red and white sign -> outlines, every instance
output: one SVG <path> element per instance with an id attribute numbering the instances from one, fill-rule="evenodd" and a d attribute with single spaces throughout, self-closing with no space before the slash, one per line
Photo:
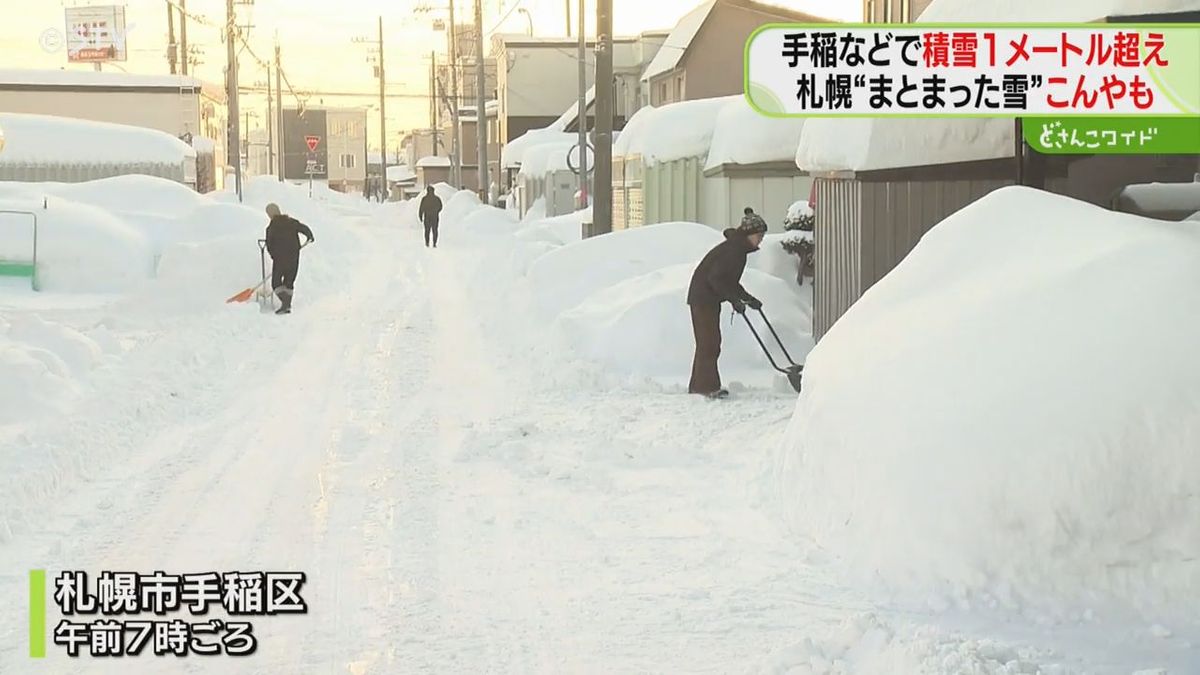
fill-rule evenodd
<path id="1" fill-rule="evenodd" d="M 125 11 L 124 6 L 83 6 L 66 8 L 66 29 L 68 62 L 92 62 L 123 61 L 127 59 Z"/>
<path id="2" fill-rule="evenodd" d="M 313 135 L 306 135 L 305 139 L 307 146 L 310 152 L 315 152 L 320 142 L 320 137 Z"/>

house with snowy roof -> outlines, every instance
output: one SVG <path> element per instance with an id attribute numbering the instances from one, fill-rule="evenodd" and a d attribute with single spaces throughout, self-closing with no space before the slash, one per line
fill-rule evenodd
<path id="1" fill-rule="evenodd" d="M 222 87 L 192 77 L 179 75 L 154 75 L 88 70 L 45 70 L 0 68 L 0 110 L 13 113 L 60 116 L 92 121 L 135 126 L 159 131 L 191 143 L 199 154 L 198 190 L 207 191 L 222 188 L 227 161 L 226 126 L 227 113 L 226 96 Z"/>
<path id="2" fill-rule="evenodd" d="M 753 0 L 706 0 L 680 19 L 642 75 L 642 81 L 648 86 L 650 104 L 656 106 L 679 102 L 740 94 L 743 90 L 743 56 L 745 44 L 751 33 L 764 24 L 782 22 L 824 23 L 830 20 L 777 5 Z"/>
<path id="3" fill-rule="evenodd" d="M 925 233 L 944 218 L 998 188 L 1020 183 L 1108 207 L 1114 206 L 1123 186 L 1140 183 L 1192 181 L 1199 161 L 1195 156 L 1043 156 L 1026 149 L 1014 119 L 812 118 L 804 124 L 795 159 L 797 167 L 813 175 L 816 218 L 816 274 L 813 334 L 819 340 L 845 311 L 910 252 Z M 1200 0 L 1075 0 L 1050 4 L 1036 0 L 933 0 L 916 22 L 1085 22 L 1197 21 Z"/>
<path id="4" fill-rule="evenodd" d="M 175 181 L 195 188 L 197 179 L 197 152 L 192 146 L 168 133 L 143 127 L 47 115 L 0 112 L 0 138 L 4 139 L 0 153 L 0 181 L 73 183 L 134 174 L 154 176 Z"/>
<path id="5" fill-rule="evenodd" d="M 658 107 L 647 107 L 639 111 L 616 140 L 613 151 L 613 229 L 626 229 L 650 224 L 678 221 L 700 222 L 720 230 L 740 221 L 746 206 L 763 215 L 772 229 L 781 231 L 788 207 L 798 200 L 809 200 L 812 178 L 795 164 L 795 149 L 806 120 L 794 118 L 769 118 L 755 112 L 741 94 L 723 97 L 680 102 Z"/>

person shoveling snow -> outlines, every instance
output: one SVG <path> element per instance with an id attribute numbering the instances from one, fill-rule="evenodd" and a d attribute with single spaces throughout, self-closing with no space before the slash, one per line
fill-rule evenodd
<path id="1" fill-rule="evenodd" d="M 748 207 L 739 227 L 724 230 L 725 240 L 708 252 L 695 269 L 688 289 L 687 302 L 690 308 L 696 347 L 688 393 L 720 398 L 728 397 L 728 391 L 722 388 L 718 367 L 721 344 L 720 319 L 720 307 L 723 302 L 730 302 L 735 312 L 743 314 L 747 307 L 759 310 L 763 304 L 745 289 L 740 282 L 749 254 L 758 250 L 768 228 L 766 222 Z"/>
<path id="2" fill-rule="evenodd" d="M 281 308 L 275 313 L 280 314 L 290 313 L 301 248 L 316 241 L 309 227 L 295 219 L 282 213 L 279 206 L 272 203 L 267 205 L 266 211 L 270 218 L 270 222 L 266 230 L 266 248 L 272 259 L 272 291 L 281 299 Z M 301 244 L 300 235 L 307 237 L 307 242 Z"/>

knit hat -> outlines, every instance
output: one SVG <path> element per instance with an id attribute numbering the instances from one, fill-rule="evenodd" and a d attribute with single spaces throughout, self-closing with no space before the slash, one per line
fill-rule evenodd
<path id="1" fill-rule="evenodd" d="M 741 233 L 747 236 L 757 234 L 765 234 L 769 227 L 762 217 L 755 213 L 751 209 L 747 209 L 748 213 L 746 213 L 737 229 Z"/>
<path id="2" fill-rule="evenodd" d="M 266 207 L 266 212 L 269 217 L 273 218 L 278 217 L 281 213 L 281 209 L 277 204 L 273 203 L 269 203 Z"/>

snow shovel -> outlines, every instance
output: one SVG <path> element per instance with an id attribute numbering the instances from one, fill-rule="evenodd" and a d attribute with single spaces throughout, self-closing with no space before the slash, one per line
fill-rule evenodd
<path id="1" fill-rule="evenodd" d="M 790 365 L 786 368 L 779 366 L 745 312 L 741 313 L 742 317 L 774 369 L 786 376 L 788 381 L 798 394 L 801 390 L 803 365 L 796 364 L 786 349 L 782 341 L 760 307 L 758 312 L 779 346 Z"/>
<path id="2" fill-rule="evenodd" d="M 225 303 L 239 303 L 246 302 L 257 295 L 260 291 L 264 290 L 270 280 L 266 277 L 265 268 L 265 257 L 264 259 L 263 280 L 257 285 L 245 289 L 227 299 Z M 299 247 L 302 249 L 308 245 L 307 241 Z"/>

